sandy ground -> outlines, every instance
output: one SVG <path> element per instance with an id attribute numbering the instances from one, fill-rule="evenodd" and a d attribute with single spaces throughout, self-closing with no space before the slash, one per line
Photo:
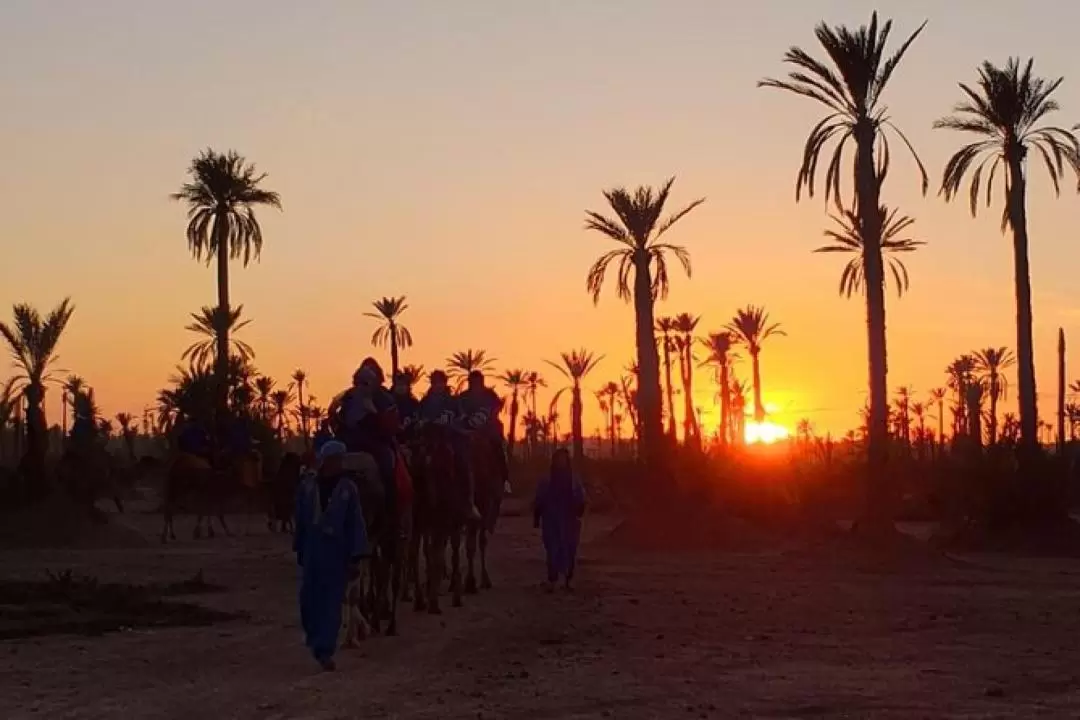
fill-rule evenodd
<path id="1" fill-rule="evenodd" d="M 202 568 L 208 581 L 226 584 L 230 592 L 199 598 L 206 605 L 251 612 L 251 619 L 205 628 L 123 632 L 94 638 L 63 636 L 0 643 L 0 718 L 436 718 L 917 718 L 1080 717 L 1080 651 L 1075 634 L 1080 614 L 1080 562 L 972 558 L 918 562 L 885 574 L 843 552 L 799 549 L 680 558 L 632 556 L 605 541 L 611 520 L 590 518 L 579 586 L 574 593 L 544 594 L 538 586 L 542 568 L 536 536 L 523 518 L 506 518 L 495 538 L 493 572 L 496 588 L 437 618 L 403 609 L 403 637 L 370 639 L 362 650 L 341 654 L 338 673 L 319 673 L 301 645 L 294 596 L 296 577 L 287 539 L 261 530 L 248 537 L 195 541 L 131 550 L 0 552 L 0 570 L 7 576 L 42 576 L 44 569 L 70 568 L 108 578 L 179 580 Z M 152 534 L 154 520 L 129 516 Z"/>

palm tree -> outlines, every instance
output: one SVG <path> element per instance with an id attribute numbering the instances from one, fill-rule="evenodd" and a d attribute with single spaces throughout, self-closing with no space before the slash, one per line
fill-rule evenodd
<path id="1" fill-rule="evenodd" d="M 946 367 L 947 385 L 955 393 L 956 399 L 953 433 L 955 437 L 966 434 L 969 426 L 969 419 L 967 414 L 968 404 L 968 388 L 975 383 L 976 360 L 971 354 L 965 354 L 958 357 Z"/>
<path id="2" fill-rule="evenodd" d="M 709 334 L 707 338 L 699 340 L 709 353 L 701 365 L 708 365 L 714 367 L 716 374 L 716 382 L 719 389 L 721 412 L 719 432 L 721 442 L 726 444 L 731 441 L 730 425 L 731 413 L 730 372 L 731 365 L 738 356 L 733 350 L 735 342 L 733 334 L 728 331 L 722 331 Z"/>
<path id="3" fill-rule="evenodd" d="M 225 318 L 231 313 L 229 290 L 229 260 L 241 260 L 244 267 L 260 257 L 263 241 L 262 230 L 254 211 L 259 205 L 281 209 L 280 195 L 260 187 L 267 174 L 257 173 L 256 168 L 233 150 L 221 154 L 207 148 L 193 160 L 188 170 L 189 181 L 170 197 L 187 205 L 188 223 L 186 233 L 189 248 L 196 260 L 217 261 L 218 313 Z M 230 350 L 228 325 L 222 324 L 216 338 L 216 372 L 218 380 L 217 408 L 219 412 L 227 412 L 228 395 L 227 380 Z"/>
<path id="4" fill-rule="evenodd" d="M 597 231 L 623 246 L 602 255 L 589 270 L 586 286 L 593 297 L 594 303 L 598 303 L 608 267 L 618 260 L 617 295 L 626 302 L 633 301 L 635 314 L 637 361 L 640 371 L 638 387 L 639 417 L 642 427 L 641 443 L 646 461 L 655 464 L 659 458 L 662 433 L 662 417 L 660 397 L 659 360 L 654 335 L 654 305 L 657 298 L 666 298 L 669 287 L 667 253 L 673 254 L 679 261 L 689 277 L 691 271 L 690 256 L 684 247 L 660 242 L 661 237 L 677 222 L 705 201 L 702 197 L 661 221 L 661 217 L 674 181 L 672 177 L 658 190 L 648 187 L 640 187 L 632 193 L 623 187 L 603 192 L 617 219 L 593 211 L 586 211 L 586 229 Z"/>
<path id="5" fill-rule="evenodd" d="M 526 377 L 527 373 L 523 370 L 516 369 L 504 372 L 497 379 L 505 384 L 511 391 L 511 399 L 509 419 L 509 428 L 507 440 L 507 454 L 512 459 L 516 436 L 516 429 L 519 410 L 519 395 L 522 389 L 527 383 Z"/>
<path id="6" fill-rule="evenodd" d="M 526 388 L 526 392 L 533 415 L 538 417 L 537 413 L 536 398 L 539 387 L 546 387 L 547 383 L 539 372 L 534 370 L 526 373 L 525 380 Z"/>
<path id="7" fill-rule="evenodd" d="M 571 412 L 573 451 L 575 460 L 579 462 L 584 458 L 584 450 L 582 424 L 582 411 L 581 382 L 597 365 L 604 358 L 584 349 L 560 353 L 560 363 L 545 361 L 570 380 L 571 385 L 556 392 L 552 404 L 556 405 L 559 397 L 567 389 L 571 389 Z"/>
<path id="8" fill-rule="evenodd" d="M 47 428 L 43 407 L 46 383 L 52 381 L 57 347 L 64 331 L 74 311 L 70 299 L 66 298 L 43 319 L 36 308 L 24 303 L 13 305 L 13 321 L 10 325 L 0 321 L 0 333 L 7 342 L 17 374 L 14 378 L 26 404 L 27 471 L 31 480 L 44 492 L 44 467 L 47 439 Z"/>
<path id="9" fill-rule="evenodd" d="M 676 422 L 674 406 L 674 388 L 672 380 L 672 372 L 671 353 L 674 348 L 674 341 L 672 336 L 675 326 L 675 318 L 665 316 L 657 319 L 655 325 L 655 331 L 661 334 L 659 340 L 663 348 L 663 356 L 667 406 L 667 434 L 674 439 L 676 435 Z"/>
<path id="10" fill-rule="evenodd" d="M 970 174 L 969 198 L 972 215 L 976 214 L 982 180 L 986 179 L 985 202 L 990 206 L 994 179 L 999 167 L 1003 167 L 1005 204 L 1000 230 L 1012 229 L 1016 307 L 1019 409 L 1022 441 L 1030 450 L 1038 444 L 1038 420 L 1032 330 L 1031 285 L 1028 252 L 1029 244 L 1026 201 L 1027 179 L 1025 170 L 1029 153 L 1032 149 L 1044 162 L 1057 193 L 1067 168 L 1080 178 L 1080 141 L 1072 131 L 1039 123 L 1049 114 L 1060 109 L 1052 96 L 1064 80 L 1060 77 L 1052 81 L 1032 76 L 1033 59 L 1023 65 L 1013 57 L 1003 69 L 985 61 L 980 68 L 977 87 L 959 84 L 966 98 L 954 107 L 952 116 L 938 120 L 933 127 L 976 134 L 980 139 L 961 148 L 950 159 L 944 168 L 941 190 L 947 201 L 956 197 Z"/>
<path id="11" fill-rule="evenodd" d="M 298 417 L 304 442 L 306 447 L 309 437 L 308 421 L 309 415 L 306 411 L 304 399 L 304 390 L 307 379 L 306 371 L 297 368 L 291 376 L 297 390 Z"/>
<path id="12" fill-rule="evenodd" d="M 937 408 L 938 432 L 938 441 L 943 447 L 944 443 L 944 403 L 947 396 L 947 389 L 942 387 L 930 389 L 930 398 L 931 404 L 936 404 Z"/>
<path id="13" fill-rule="evenodd" d="M 275 390 L 276 383 L 272 378 L 265 376 L 255 378 L 254 385 L 255 392 L 257 393 L 256 402 L 260 418 L 269 424 L 271 417 L 271 412 L 273 401 L 271 398 Z"/>
<path id="14" fill-rule="evenodd" d="M 63 401 L 63 409 L 65 413 L 70 409 L 72 416 L 72 421 L 74 424 L 74 398 L 82 392 L 86 385 L 85 380 L 81 377 L 72 373 L 64 381 L 61 387 L 61 393 Z M 67 417 L 63 425 L 65 437 L 67 433 Z"/>
<path id="15" fill-rule="evenodd" d="M 286 418 L 289 406 L 293 400 L 291 389 L 280 389 L 272 392 L 270 397 L 276 422 L 276 428 L 280 439 L 284 439 L 287 426 Z"/>
<path id="16" fill-rule="evenodd" d="M 684 408 L 684 443 L 696 442 L 700 440 L 693 403 L 692 387 L 693 373 L 693 350 L 694 340 L 693 335 L 700 321 L 700 316 L 693 316 L 688 313 L 681 313 L 675 317 L 674 331 L 679 333 L 677 347 L 680 353 L 680 373 L 683 386 Z"/>
<path id="17" fill-rule="evenodd" d="M 135 449 L 135 439 L 136 431 L 134 425 L 134 416 L 129 413 L 124 412 L 116 413 L 116 419 L 121 429 L 121 432 L 130 461 L 133 463 L 137 460 Z"/>
<path id="18" fill-rule="evenodd" d="M 621 386 L 611 380 L 600 389 L 594 392 L 607 421 L 611 450 L 611 456 L 615 457 L 617 453 L 616 435 L 617 429 L 618 405 L 621 394 Z"/>
<path id="19" fill-rule="evenodd" d="M 838 225 L 838 229 L 827 229 L 824 234 L 832 243 L 816 248 L 814 253 L 850 253 L 855 255 L 845 266 L 840 279 L 839 293 L 850 298 L 853 292 L 865 293 L 867 255 L 857 213 L 846 210 L 841 217 L 830 215 L 831 219 Z M 911 217 L 897 215 L 898 211 L 881 206 L 880 215 L 884 218 L 881 233 L 880 252 L 895 282 L 898 298 L 909 287 L 909 278 L 906 265 L 899 259 L 890 255 L 911 252 L 926 243 L 903 236 L 914 221 Z"/>
<path id="20" fill-rule="evenodd" d="M 733 319 L 724 327 L 737 342 L 745 346 L 751 358 L 754 408 L 754 419 L 757 424 L 765 421 L 765 413 L 761 395 L 761 382 L 759 357 L 763 342 L 771 336 L 785 336 L 786 334 L 780 327 L 779 323 L 769 323 L 769 316 L 763 307 L 750 305 L 745 308 L 738 310 Z"/>
<path id="21" fill-rule="evenodd" d="M 383 322 L 372 335 L 371 341 L 373 346 L 382 347 L 389 345 L 391 356 L 392 378 L 397 376 L 400 368 L 399 361 L 399 349 L 411 347 L 413 343 L 412 335 L 407 328 L 400 324 L 400 318 L 408 308 L 405 295 L 398 297 L 384 297 L 372 303 L 376 311 L 364 313 L 366 317 L 375 318 Z"/>
<path id="22" fill-rule="evenodd" d="M 732 434 L 740 442 L 745 442 L 745 412 L 746 396 L 749 388 L 745 381 L 739 379 L 732 373 L 728 392 L 731 399 Z"/>
<path id="23" fill-rule="evenodd" d="M 251 323 L 251 320 L 240 320 L 244 305 L 239 305 L 224 312 L 218 307 L 204 306 L 199 313 L 191 313 L 192 322 L 184 328 L 203 337 L 192 344 L 183 353 L 180 359 L 201 365 L 209 365 L 210 359 L 214 357 L 219 339 L 223 335 L 229 337 L 233 353 L 247 361 L 253 360 L 255 354 L 253 348 L 245 342 L 235 337 L 236 333 Z"/>
<path id="24" fill-rule="evenodd" d="M 455 381 L 456 388 L 460 390 L 466 382 L 469 374 L 475 370 L 484 371 L 490 370 L 497 359 L 487 357 L 485 350 L 474 350 L 470 348 L 464 351 L 456 352 L 446 360 L 447 374 L 450 379 Z"/>
<path id="25" fill-rule="evenodd" d="M 1006 347 L 989 347 L 973 353 L 979 379 L 989 397 L 988 422 L 988 438 L 990 446 L 997 445 L 997 408 L 998 400 L 1006 397 L 1008 383 L 1001 371 L 1015 364 L 1015 358 L 1010 350 Z"/>
<path id="26" fill-rule="evenodd" d="M 7 380 L 0 388 L 0 461 L 4 460 L 6 455 L 5 448 L 6 429 L 14 414 L 18 405 L 21 395 L 17 392 L 16 379 L 13 377 Z"/>
<path id="27" fill-rule="evenodd" d="M 882 231 L 886 219 L 882 215 L 881 189 L 890 166 L 889 131 L 895 134 L 913 155 L 921 176 L 923 194 L 928 190 L 929 180 L 924 167 L 907 138 L 890 119 L 883 98 L 887 86 L 898 65 L 926 23 L 917 28 L 889 57 L 884 52 L 892 27 L 891 19 L 879 27 L 877 13 L 872 13 L 869 24 L 853 31 L 845 26 L 831 27 L 821 22 L 814 31 L 829 61 L 819 61 L 798 47 L 790 48 L 783 60 L 793 68 L 786 80 L 766 79 L 758 85 L 784 90 L 813 100 L 825 106 L 829 113 L 813 127 L 805 145 L 796 183 L 796 202 L 804 187 L 812 198 L 821 154 L 830 143 L 835 143 L 831 159 L 825 167 L 825 201 L 832 199 L 842 213 L 841 186 L 844 148 L 852 141 L 855 147 L 853 207 L 864 246 L 863 263 L 866 286 L 870 415 L 868 430 L 868 479 L 871 485 L 869 510 L 874 519 L 887 522 L 886 494 L 882 485 L 888 450 L 888 391 Z"/>

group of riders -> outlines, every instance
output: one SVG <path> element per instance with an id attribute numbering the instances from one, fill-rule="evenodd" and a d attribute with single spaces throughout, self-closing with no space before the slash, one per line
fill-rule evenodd
<path id="1" fill-rule="evenodd" d="M 453 449 L 458 473 L 467 481 L 467 498 L 474 498 L 473 474 L 466 465 L 468 443 L 478 437 L 488 442 L 494 467 L 500 476 L 499 489 L 509 485 L 508 463 L 503 430 L 499 417 L 502 401 L 493 389 L 487 386 L 482 371 L 469 372 L 465 389 L 457 393 L 452 391 L 447 374 L 441 370 L 430 372 L 430 389 L 419 399 L 413 393 L 413 378 L 399 372 L 388 387 L 382 368 L 375 359 L 368 357 L 352 375 L 351 386 L 335 398 L 315 435 L 309 455 L 313 457 L 324 444 L 332 440 L 343 442 L 349 453 L 363 453 L 372 457 L 389 505 L 395 505 L 393 496 L 397 487 L 397 465 L 407 455 L 400 450 L 412 445 L 424 427 L 433 425 L 444 429 Z M 176 448 L 181 455 L 210 467 L 233 467 L 235 459 L 248 457 L 255 452 L 250 422 L 241 415 L 223 419 L 216 435 L 224 440 L 216 452 L 208 427 L 192 418 L 183 418 L 178 427 Z M 481 521 L 474 501 L 465 504 L 469 520 Z"/>

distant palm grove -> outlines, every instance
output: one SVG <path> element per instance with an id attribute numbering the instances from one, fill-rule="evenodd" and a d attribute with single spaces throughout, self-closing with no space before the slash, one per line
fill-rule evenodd
<path id="1" fill-rule="evenodd" d="M 779 90 L 820 112 L 804 142 L 790 138 L 796 200 L 824 196 L 823 244 L 807 252 L 844 254 L 838 284 L 840 295 L 863 300 L 866 309 L 868 401 L 865 408 L 852 408 L 853 430 L 844 437 L 819 437 L 808 419 L 787 431 L 771 422 L 763 396 L 772 352 L 781 352 L 789 328 L 755 297 L 717 318 L 659 309 L 673 283 L 692 276 L 691 250 L 678 243 L 678 233 L 706 198 L 676 203 L 674 177 L 658 185 L 606 189 L 584 216 L 584 231 L 596 238 L 599 257 L 584 272 L 585 292 L 598 304 L 607 290 L 633 309 L 635 355 L 614 360 L 589 347 L 554 348 L 533 367 L 502 367 L 487 348 L 464 348 L 440 366 L 459 387 L 473 369 L 484 371 L 504 396 L 503 419 L 513 463 L 547 455 L 555 444 L 567 442 L 579 464 L 620 458 L 660 484 L 689 456 L 731 457 L 749 442 L 783 440 L 793 453 L 830 466 L 841 458 L 857 471 L 865 497 L 862 526 L 876 530 L 893 523 L 902 491 L 896 479 L 914 467 L 1008 467 L 1017 484 L 1037 484 L 1045 471 L 1045 445 L 1077 439 L 1080 406 L 1066 401 L 1080 392 L 1080 382 L 1061 382 L 1049 423 L 1038 412 L 1033 341 L 1032 279 L 1029 266 L 1028 171 L 1046 172 L 1056 192 L 1071 182 L 1080 190 L 1080 144 L 1075 127 L 1053 125 L 1062 78 L 1038 76 L 1031 58 L 981 62 L 958 87 L 957 104 L 931 127 L 956 134 L 958 147 L 933 180 L 907 131 L 893 123 L 887 107 L 888 84 L 927 27 L 925 23 L 896 41 L 891 23 L 873 13 L 868 24 L 856 28 L 818 24 L 811 49 L 793 46 L 781 56 L 786 72 L 760 81 L 760 88 Z M 242 337 L 250 319 L 230 294 L 230 273 L 258 261 L 265 245 L 259 216 L 284 208 L 267 175 L 235 151 L 204 150 L 192 160 L 186 179 L 171 197 L 187 211 L 187 226 L 177 223 L 177 241 L 186 241 L 193 259 L 213 267 L 217 281 L 217 302 L 194 311 L 187 326 L 190 342 L 168 384 L 144 411 L 99 417 L 91 381 L 58 370 L 56 360 L 66 326 L 79 317 L 67 298 L 46 313 L 20 303 L 0 330 L 10 349 L 14 370 L 0 393 L 0 459 L 16 466 L 25 487 L 46 487 L 50 457 L 60 453 L 79 413 L 90 407 L 99 438 L 132 463 L 140 454 L 168 452 L 171 430 L 181 415 L 211 425 L 234 413 L 256 420 L 263 448 L 306 447 L 324 421 L 332 398 L 315 398 L 304 370 L 273 379 L 256 370 L 257 352 Z M 916 220 L 888 201 L 887 181 L 896 176 L 895 161 L 907 166 L 924 195 L 933 185 L 945 201 L 965 201 L 974 216 L 982 206 L 1001 206 L 1001 228 L 1012 247 L 1015 338 L 995 337 L 957 358 L 942 357 L 941 386 L 920 392 L 888 378 L 887 287 L 900 299 L 911 284 L 905 258 L 925 244 Z M 424 338 L 408 329 L 408 297 L 370 298 L 371 344 L 389 374 L 405 376 L 419 391 L 432 369 L 408 362 Z M 695 371 L 712 370 L 715 401 L 707 410 L 695 404 Z M 63 415 L 50 425 L 43 410 L 47 393 L 55 387 L 62 399 Z M 597 409 L 597 428 L 583 425 L 587 403 Z M 1001 411 L 1014 392 L 1018 413 Z M 1065 338 L 1061 337 L 1059 377 L 1064 375 Z M 537 401 L 541 388 L 550 394 L 545 406 Z"/>

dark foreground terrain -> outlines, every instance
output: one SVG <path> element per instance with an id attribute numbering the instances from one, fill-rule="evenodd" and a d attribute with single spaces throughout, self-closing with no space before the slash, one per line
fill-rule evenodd
<path id="1" fill-rule="evenodd" d="M 203 572 L 206 582 L 226 589 L 183 598 L 213 609 L 247 616 L 200 627 L 128 629 L 97 636 L 55 634 L 0 642 L 0 717 L 7 718 L 510 718 L 812 718 L 1080 717 L 1080 562 L 938 557 L 918 553 L 881 573 L 873 559 L 831 546 L 678 557 L 645 557 L 620 549 L 608 537 L 611 521 L 590 518 L 580 582 L 575 593 L 544 594 L 537 585 L 542 569 L 535 537 L 523 518 L 505 518 L 493 548 L 495 589 L 438 618 L 404 611 L 403 637 L 370 639 L 362 650 L 342 653 L 337 674 L 320 674 L 301 646 L 294 596 L 296 574 L 287 539 L 261 530 L 252 536 L 118 550 L 0 552 L 0 578 L 42 578 L 48 569 L 142 585 L 176 582 Z M 152 537 L 157 519 L 132 515 L 124 518 Z"/>

